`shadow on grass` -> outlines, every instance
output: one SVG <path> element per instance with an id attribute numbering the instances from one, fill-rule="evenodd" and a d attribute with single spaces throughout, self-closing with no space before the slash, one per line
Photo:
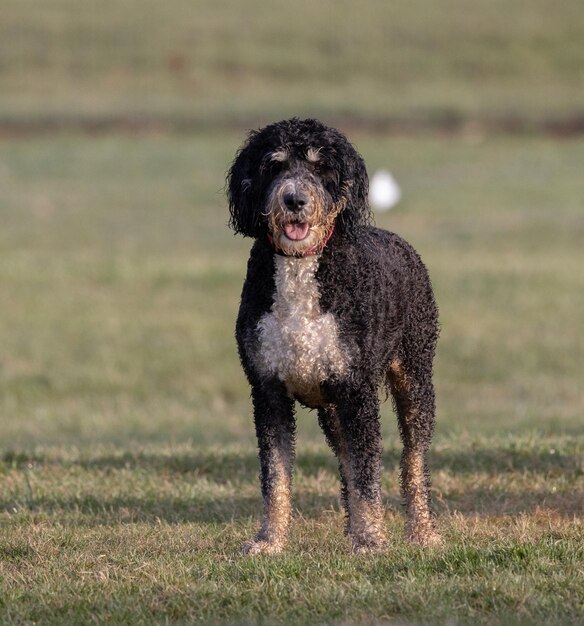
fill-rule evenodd
<path id="1" fill-rule="evenodd" d="M 125 523 L 157 523 L 180 524 L 193 522 L 211 524 L 221 524 L 246 521 L 261 516 L 261 500 L 258 489 L 258 496 L 217 497 L 213 498 L 165 497 L 158 498 L 122 496 L 112 498 L 89 495 L 65 497 L 33 497 L 24 502 L 0 498 L 0 511 L 62 516 L 61 523 L 79 526 L 94 526 Z M 508 516 L 546 511 L 568 518 L 581 515 L 584 492 L 580 491 L 569 494 L 540 490 L 519 495 L 503 491 L 494 493 L 479 489 L 469 489 L 462 498 L 445 498 L 435 507 L 439 517 L 454 511 L 465 516 L 476 517 Z M 331 495 L 297 493 L 294 497 L 294 507 L 304 519 L 319 519 L 325 512 L 341 514 L 338 496 Z M 386 510 L 394 513 L 403 512 L 398 497 L 383 498 Z"/>
<path id="2" fill-rule="evenodd" d="M 10 451 L 0 457 L 0 464 L 18 468 L 30 466 L 59 465 L 66 467 L 77 466 L 87 470 L 95 469 L 102 470 L 140 469 L 160 473 L 191 474 L 219 484 L 247 482 L 258 478 L 259 462 L 255 451 L 208 451 L 195 449 L 191 453 L 167 454 L 145 452 L 112 454 L 77 460 L 57 459 L 50 455 L 32 454 Z M 584 476 L 584 459 L 582 453 L 577 451 L 564 452 L 547 447 L 533 449 L 495 446 L 491 448 L 478 448 L 431 450 L 430 463 L 433 470 L 444 470 L 454 475 L 462 476 L 479 472 L 495 476 L 507 473 L 526 472 L 537 474 L 561 473 Z M 323 471 L 337 472 L 337 463 L 331 452 L 323 447 L 322 451 L 299 451 L 295 466 L 304 476 L 313 477 Z M 393 448 L 383 451 L 383 466 L 385 471 L 393 472 L 398 468 L 402 449 Z"/>
<path id="3" fill-rule="evenodd" d="M 71 523 L 77 526 L 94 526 L 124 523 L 159 523 L 180 524 L 189 522 L 210 523 L 225 523 L 249 519 L 259 513 L 261 505 L 259 497 L 246 497 L 240 496 L 227 499 L 220 497 L 207 499 L 182 497 L 178 498 L 164 497 L 157 498 L 124 496 L 108 497 L 86 495 L 82 496 L 60 497 L 41 496 L 31 498 L 24 502 L 8 501 L 0 499 L 0 511 L 40 513 L 47 515 L 62 515 L 62 523 Z"/>
<path id="4" fill-rule="evenodd" d="M 258 485 L 258 496 L 238 496 L 226 498 L 214 493 L 212 487 L 202 495 L 195 490 L 193 496 L 160 497 L 150 494 L 143 496 L 100 497 L 90 495 L 69 497 L 31 496 L 17 500 L 0 499 L 0 511 L 25 510 L 52 514 L 63 512 L 78 516 L 75 523 L 96 524 L 164 521 L 168 523 L 200 522 L 205 523 L 225 523 L 260 516 L 261 504 Z M 177 455 L 144 452 L 113 454 L 78 460 L 60 460 L 50 456 L 7 453 L 0 459 L 0 464 L 25 471 L 31 466 L 38 468 L 44 466 L 80 467 L 89 471 L 144 470 L 148 472 L 176 474 L 179 481 L 188 477 L 188 482 L 194 484 L 203 479 L 218 485 L 236 486 L 258 482 L 258 459 L 253 451 L 194 451 Z M 582 456 L 576 452 L 569 454 L 547 449 L 521 449 L 495 447 L 467 450 L 440 450 L 433 452 L 431 465 L 434 470 L 444 470 L 453 476 L 470 477 L 478 471 L 495 477 L 511 473 L 539 475 L 539 482 L 545 484 L 545 477 L 561 475 L 573 481 L 583 475 Z M 565 516 L 581 515 L 584 493 L 577 489 L 568 493 L 539 487 L 519 494 L 498 487 L 486 488 L 469 481 L 466 485 L 459 482 L 456 490 L 441 493 L 436 506 L 439 514 L 456 511 L 466 515 L 491 516 L 529 513 L 544 508 Z M 300 489 L 295 494 L 294 505 L 305 518 L 317 518 L 325 511 L 339 511 L 338 496 Z M 300 452 L 296 466 L 303 477 L 316 477 L 324 471 L 336 475 L 337 467 L 333 454 L 324 449 L 320 451 Z M 401 451 L 396 448 L 384 452 L 384 469 L 396 476 Z M 402 511 L 399 498 L 390 496 L 384 501 L 387 508 L 394 511 Z"/>
<path id="5" fill-rule="evenodd" d="M 440 450 L 431 452 L 430 459 L 432 468 L 438 470 L 444 470 L 458 476 L 472 474 L 480 472 L 495 476 L 506 473 L 527 472 L 537 474 L 546 474 L 559 472 L 580 475 L 584 475 L 584 459 L 582 454 L 572 449 L 568 452 L 557 450 L 552 447 L 529 448 L 501 447 L 494 446 L 490 448 L 470 448 L 454 450 Z"/>

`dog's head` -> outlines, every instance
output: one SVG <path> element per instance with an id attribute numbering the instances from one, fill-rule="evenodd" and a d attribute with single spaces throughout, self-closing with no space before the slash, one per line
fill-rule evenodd
<path id="1" fill-rule="evenodd" d="M 238 152 L 227 177 L 228 195 L 231 219 L 230 226 L 238 233 L 255 238 L 268 237 L 276 249 L 287 255 L 300 256 L 314 253 L 323 247 L 333 230 L 349 235 L 354 228 L 371 222 L 371 213 L 368 203 L 368 178 L 363 160 L 346 138 L 338 131 L 312 119 L 301 120 L 296 118 L 276 123 L 250 133 L 247 141 Z"/>

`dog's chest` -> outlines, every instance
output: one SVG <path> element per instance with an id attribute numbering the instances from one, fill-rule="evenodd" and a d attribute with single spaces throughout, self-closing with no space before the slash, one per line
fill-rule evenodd
<path id="1" fill-rule="evenodd" d="M 288 391 L 310 406 L 321 404 L 320 384 L 332 375 L 342 376 L 347 368 L 347 357 L 340 344 L 337 323 L 331 312 L 323 313 L 319 303 L 319 291 L 316 273 L 318 266 L 317 255 L 301 258 L 277 256 L 275 260 L 275 293 L 271 310 L 262 317 L 258 323 L 259 345 L 257 360 L 260 371 L 265 375 L 275 375 L 286 384 Z"/>

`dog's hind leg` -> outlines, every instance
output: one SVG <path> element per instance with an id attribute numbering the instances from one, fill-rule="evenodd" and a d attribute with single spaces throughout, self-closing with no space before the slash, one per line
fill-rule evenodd
<path id="1" fill-rule="evenodd" d="M 243 546 L 244 553 L 276 553 L 281 551 L 285 544 L 291 519 L 291 482 L 294 457 L 295 435 L 294 401 L 287 395 L 284 385 L 280 383 L 269 385 L 260 385 L 252 387 L 255 426 L 259 449 L 261 490 L 263 498 L 263 517 L 260 529 L 256 537 Z"/>
<path id="2" fill-rule="evenodd" d="M 434 427 L 435 417 L 435 396 L 431 376 L 431 360 L 422 362 L 429 363 L 429 367 L 418 364 L 417 372 L 407 371 L 402 361 L 396 360 L 391 363 L 389 374 L 390 387 L 394 399 L 400 433 L 404 446 L 400 466 L 400 483 L 406 509 L 406 522 L 405 537 L 409 542 L 421 545 L 435 545 L 441 542 L 430 507 L 430 476 L 428 464 L 428 451 Z"/>
<path id="3" fill-rule="evenodd" d="M 318 409 L 318 421 L 325 435 L 327 442 L 337 458 L 339 466 L 340 479 L 341 483 L 341 500 L 343 508 L 345 512 L 345 534 L 349 534 L 350 530 L 350 512 L 348 504 L 348 482 L 347 477 L 350 471 L 348 451 L 345 439 L 341 431 L 341 427 L 336 409 L 333 404 L 326 407 Z"/>
<path id="4" fill-rule="evenodd" d="M 381 497 L 381 455 L 382 449 L 379 410 L 379 404 L 376 391 L 374 387 L 358 389 L 344 390 L 338 395 L 337 412 L 339 418 L 341 449 L 346 449 L 346 467 L 345 476 L 347 485 L 348 531 L 354 552 L 360 553 L 381 550 L 385 545 L 384 512 Z"/>

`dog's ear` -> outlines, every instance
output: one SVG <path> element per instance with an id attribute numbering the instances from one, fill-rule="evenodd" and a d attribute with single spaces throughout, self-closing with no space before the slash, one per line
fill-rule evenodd
<path id="1" fill-rule="evenodd" d="M 344 158 L 345 178 L 345 191 L 346 205 L 339 217 L 339 224 L 344 232 L 348 234 L 361 226 L 368 225 L 373 222 L 373 215 L 369 203 L 369 181 L 365 164 L 361 157 L 352 146 Z"/>
<path id="2" fill-rule="evenodd" d="M 227 193 L 230 215 L 229 226 L 237 233 L 250 237 L 258 237 L 260 229 L 260 215 L 258 209 L 258 199 L 257 181 L 254 185 L 254 178 L 257 174 L 258 169 L 253 144 L 255 133 L 252 132 L 246 143 L 238 152 L 227 175 Z"/>

